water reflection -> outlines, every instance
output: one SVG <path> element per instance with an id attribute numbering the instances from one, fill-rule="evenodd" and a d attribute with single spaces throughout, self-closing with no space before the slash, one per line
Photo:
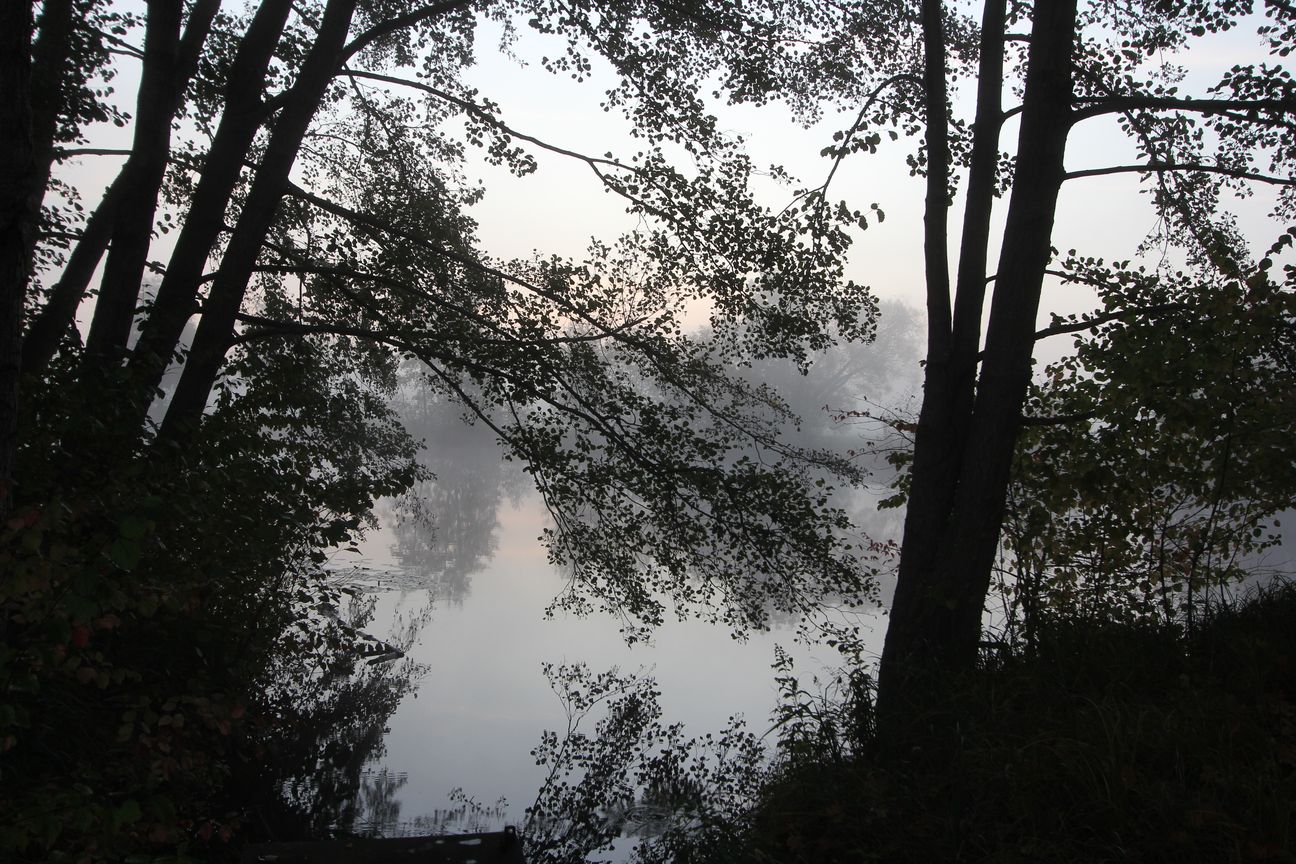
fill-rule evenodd
<path id="1" fill-rule="evenodd" d="M 378 599 L 354 592 L 348 595 L 324 585 L 308 601 L 320 619 L 301 644 L 284 651 L 273 672 L 264 697 L 274 722 L 258 738 L 260 763 L 246 767 L 251 776 L 235 784 L 247 790 L 247 803 L 256 815 L 258 839 L 293 840 L 314 838 L 350 828 L 364 814 L 380 815 L 379 801 L 395 802 L 396 785 L 376 791 L 364 767 L 384 756 L 388 722 L 427 668 L 404 655 L 416 642 L 429 613 L 404 613 L 387 618 L 383 642 L 365 636 L 362 629 L 372 625 Z M 380 646 L 382 650 L 355 650 L 366 645 Z M 347 596 L 342 609 L 335 602 Z"/>
<path id="2" fill-rule="evenodd" d="M 525 474 L 503 460 L 488 428 L 464 424 L 462 410 L 409 376 L 396 406 L 414 436 L 426 442 L 421 461 L 430 475 L 403 497 L 380 506 L 380 527 L 361 544 L 370 569 L 351 570 L 352 577 L 387 589 L 377 596 L 378 617 L 415 614 L 436 617 L 410 653 L 427 670 L 413 698 L 406 698 L 386 726 L 390 729 L 365 766 L 354 773 L 349 804 L 333 812 L 336 826 L 358 833 L 398 836 L 495 830 L 520 821 L 546 779 L 532 752 L 543 729 L 563 728 L 563 710 L 541 675 L 541 661 L 589 661 L 597 669 L 652 667 L 669 721 L 684 723 L 692 734 L 729 728 L 731 715 L 745 715 L 755 734 L 764 730 L 778 694 L 770 670 L 778 644 L 789 645 L 795 637 L 791 631 L 753 634 L 746 643 L 733 640 L 727 630 L 697 621 L 667 621 L 651 644 L 628 648 L 615 620 L 608 617 L 545 619 L 544 610 L 564 586 L 537 539 L 549 521 Z M 862 405 L 893 401 L 917 388 L 917 364 L 912 322 L 898 309 L 879 349 L 856 349 L 826 358 L 807 379 L 788 367 L 757 365 L 747 374 L 790 395 L 789 406 L 802 416 L 799 444 L 842 451 L 860 446 L 861 428 L 834 422 L 829 408 L 858 410 Z M 657 832 L 679 790 L 660 785 L 605 799 L 604 817 L 626 834 Z M 842 504 L 860 516 L 868 535 L 884 538 L 897 522 L 890 515 L 876 516 L 876 494 L 864 493 Z M 798 648 L 798 664 L 812 674 L 841 661 L 833 649 Z M 881 627 L 868 634 L 869 616 L 862 616 L 870 652 L 880 645 Z"/>
<path id="3" fill-rule="evenodd" d="M 444 400 L 414 377 L 402 389 L 396 405 L 403 422 L 414 438 L 424 443 L 419 462 L 430 475 L 383 509 L 383 519 L 391 530 L 390 558 L 397 566 L 387 587 L 427 590 L 438 605 L 460 607 L 471 590 L 472 576 L 483 570 L 498 550 L 499 506 L 506 495 L 515 502 L 525 490 L 526 477 L 503 460 L 491 433 L 483 427 L 466 423 L 460 405 Z"/>
<path id="4" fill-rule="evenodd" d="M 491 805 L 483 805 L 470 797 L 460 789 L 452 790 L 449 796 L 452 805 L 410 818 L 402 818 L 402 802 L 398 793 L 409 781 L 408 772 L 369 767 L 360 773 L 358 790 L 348 802 L 333 830 L 350 836 L 395 838 L 484 832 L 505 822 L 508 814 L 507 804 L 502 799 Z"/>

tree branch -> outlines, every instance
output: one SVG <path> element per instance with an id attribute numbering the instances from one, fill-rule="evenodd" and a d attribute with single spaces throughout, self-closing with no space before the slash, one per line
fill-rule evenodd
<path id="1" fill-rule="evenodd" d="M 343 66 L 355 55 L 377 40 L 407 27 L 413 26 L 426 20 L 472 5 L 472 0 L 445 0 L 441 2 L 421 7 L 403 15 L 381 22 L 362 33 L 344 47 L 339 59 L 339 66 Z"/>
<path id="2" fill-rule="evenodd" d="M 421 82 L 359 70 L 343 69 L 341 73 L 350 77 L 377 81 L 419 90 L 461 108 L 481 121 L 516 139 L 530 143 L 546 151 L 576 159 L 591 165 L 604 165 L 625 170 L 632 170 L 630 166 L 615 160 L 601 157 L 594 157 L 554 145 L 516 130 L 504 123 L 480 105 Z"/>
<path id="3" fill-rule="evenodd" d="M 892 85 L 904 81 L 921 85 L 921 79 L 910 73 L 901 73 L 890 77 L 878 84 L 870 94 L 851 127 L 845 133 L 841 144 L 837 149 L 831 168 L 823 184 L 807 193 L 806 196 L 818 193 L 824 196 L 848 151 L 848 146 L 865 121 L 867 112 L 880 97 L 883 91 Z"/>
<path id="4" fill-rule="evenodd" d="M 1158 174 L 1172 172 L 1202 172 L 1218 174 L 1238 179 L 1249 180 L 1275 185 L 1296 186 L 1296 179 L 1278 177 L 1226 166 L 1201 163 L 1150 163 L 1145 165 L 1127 165 L 1072 171 L 1064 175 L 1064 180 L 1078 179 L 1088 177 L 1113 175 L 1125 173 Z"/>
<path id="5" fill-rule="evenodd" d="M 109 32 L 102 29 L 96 29 L 96 34 L 106 42 L 118 48 L 112 52 L 142 60 L 145 54 L 142 49 L 124 40 Z"/>
<path id="6" fill-rule="evenodd" d="M 1185 303 L 1167 303 L 1141 307 L 1131 307 L 1074 322 L 1053 325 L 1037 331 L 1033 336 L 1036 341 L 1053 336 L 1085 331 L 1098 327 L 1106 323 L 1131 317 L 1159 315 L 1168 312 L 1183 311 L 1189 308 Z"/>
<path id="7" fill-rule="evenodd" d="M 1091 411 L 1071 414 L 1044 417 L 1036 416 L 1021 416 L 1020 425 L 1027 427 L 1034 427 L 1053 426 L 1092 420 L 1097 416 L 1095 412 Z"/>
<path id="8" fill-rule="evenodd" d="M 130 156 L 133 151 L 129 149 L 105 148 L 56 148 L 54 152 L 54 159 L 59 160 L 82 156 Z"/>
<path id="9" fill-rule="evenodd" d="M 1159 97 L 1151 96 L 1123 95 L 1099 97 L 1081 97 L 1076 100 L 1087 105 L 1073 111 L 1073 117 L 1076 122 L 1081 120 L 1112 113 L 1121 113 L 1133 110 L 1184 111 L 1209 115 L 1235 114 L 1239 112 L 1262 112 L 1279 115 L 1296 115 L 1296 98 L 1270 99 L 1215 99 Z M 1257 118 L 1243 118 L 1253 122 L 1264 122 Z"/>

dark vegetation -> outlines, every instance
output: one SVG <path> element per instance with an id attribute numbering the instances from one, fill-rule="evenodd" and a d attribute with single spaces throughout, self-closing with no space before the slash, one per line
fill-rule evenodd
<path id="1" fill-rule="evenodd" d="M 129 854 L 184 854 L 200 860 L 230 855 L 232 836 L 294 835 L 325 826 L 375 744 L 385 719 L 411 684 L 411 669 L 365 662 L 386 648 L 362 634 L 364 599 L 346 591 L 322 569 L 325 550 L 346 541 L 375 496 L 404 488 L 415 473 L 412 446 L 382 408 L 367 420 L 307 414 L 338 384 L 316 376 L 319 367 L 286 362 L 276 369 L 274 394 L 249 387 L 235 403 L 223 400 L 208 422 L 226 428 L 184 457 L 147 464 L 125 457 L 114 470 L 68 460 L 64 448 L 90 447 L 85 437 L 102 435 L 59 390 L 26 404 L 42 421 L 20 452 L 25 487 L 40 503 L 17 508 L 3 532 L 4 606 L 4 813 L 0 842 L 8 860 L 117 860 Z M 293 437 L 246 439 L 250 415 L 271 430 L 292 423 Z M 285 784 L 307 800 L 283 806 Z"/>
<path id="2" fill-rule="evenodd" d="M 798 862 L 903 862 L 1292 861 L 1293 804 L 1296 800 L 1296 656 L 1296 589 L 1285 583 L 1204 612 L 1191 635 L 1173 625 L 1055 621 L 1047 629 L 1047 642 L 1035 649 L 995 643 L 975 669 L 948 684 L 953 700 L 946 709 L 913 717 L 902 740 L 879 740 L 871 686 L 857 688 L 834 716 L 806 711 L 802 729 L 785 743 L 785 761 L 762 791 L 751 824 L 747 860 Z"/>
<path id="3" fill-rule="evenodd" d="M 0 857 L 7 861 L 214 860 L 256 836 L 317 832 L 348 823 L 362 763 L 417 670 L 381 662 L 393 649 L 363 634 L 368 604 L 329 575 L 327 555 L 366 526 L 374 500 L 428 479 L 391 405 L 400 369 L 411 366 L 529 473 L 554 519 L 549 550 L 573 575 L 562 606 L 615 613 L 636 640 L 671 613 L 696 614 L 741 633 L 793 617 L 849 660 L 838 694 L 810 698 L 782 663 L 781 755 L 771 767 L 742 728 L 693 742 L 663 720 L 650 682 L 566 667 L 551 671 L 574 725 L 536 750 L 553 771 L 529 826 L 534 855 L 576 861 L 647 812 L 643 856 L 682 860 L 1292 860 L 1291 589 L 1232 606 L 1229 589 L 1277 538 L 1275 516 L 1292 506 L 1293 242 L 1296 87 L 1283 64 L 1296 45 L 1296 10 L 1284 0 L 1053 0 L 785 2 L 271 0 L 249 5 L 158 0 L 128 10 L 106 0 L 3 3 L 0 93 Z M 789 403 L 734 367 L 783 360 L 801 366 L 837 341 L 871 338 L 878 308 L 868 290 L 844 277 L 846 252 L 883 210 L 828 198 L 839 166 L 904 137 L 925 191 L 926 365 L 919 416 L 883 412 L 901 472 L 888 503 L 907 505 L 891 619 L 875 689 L 850 628 L 831 628 L 824 607 L 871 603 L 891 546 L 854 536 L 832 486 L 864 479 L 851 454 L 788 444 Z M 503 260 L 482 247 L 473 216 L 481 161 L 523 177 L 551 158 L 574 159 L 639 221 L 620 241 L 592 241 L 584 256 Z M 628 153 L 595 155 L 515 129 L 467 74 L 480 50 L 515 48 L 523 31 L 552 49 L 529 75 L 610 76 L 603 103 L 634 131 Z M 800 122 L 846 111 L 824 180 L 770 206 L 752 190 L 759 171 L 699 93 L 738 103 L 784 102 Z M 1155 222 L 1139 264 L 1053 249 L 1063 184 L 1118 173 L 1141 176 Z M 1172 58 L 1241 27 L 1253 31 L 1266 62 L 1237 65 L 1193 95 Z M 1132 144 L 1133 163 L 1080 167 L 1065 156 L 1076 128 L 1104 121 Z M 1046 285 L 1086 285 L 1102 308 L 1036 329 Z M 1260 190 L 1272 206 L 1262 237 L 1247 236 L 1225 205 Z M 119 159 L 103 193 L 66 180 L 71 159 Z M 1035 375 L 1035 343 L 1072 333 L 1074 353 Z M 130 127 L 127 150 L 94 147 L 99 124 Z M 124 63 L 139 64 L 138 92 L 119 99 L 110 91 Z M 693 300 L 712 309 L 705 338 L 683 331 Z M 999 614 L 1003 640 L 984 653 L 986 605 Z M 962 206 L 962 235 L 951 255 L 950 213 Z"/>

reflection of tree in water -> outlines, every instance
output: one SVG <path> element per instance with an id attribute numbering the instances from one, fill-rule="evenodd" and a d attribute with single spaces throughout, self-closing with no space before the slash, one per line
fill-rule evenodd
<path id="1" fill-rule="evenodd" d="M 444 400 L 419 382 L 405 386 L 397 407 L 408 430 L 425 444 L 419 461 L 433 476 L 418 483 L 392 504 L 392 528 L 396 539 L 390 552 L 405 572 L 405 583 L 429 590 L 437 601 L 461 605 L 471 588 L 471 576 L 485 567 L 498 549 L 498 509 L 504 493 L 515 499 L 521 494 L 524 478 L 517 472 L 508 470 L 488 428 L 465 423 L 461 406 Z"/>
<path id="2" fill-rule="evenodd" d="M 358 791 L 336 827 L 344 833 L 352 836 L 387 837 L 426 836 L 485 832 L 503 823 L 509 817 L 507 804 L 503 798 L 491 805 L 482 805 L 457 788 L 450 796 L 455 805 L 402 821 L 398 794 L 409 778 L 406 772 L 393 772 L 384 767 L 378 770 L 367 769 L 360 774 Z"/>
<path id="3" fill-rule="evenodd" d="M 390 772 L 386 767 L 376 771 L 368 769 L 361 772 L 358 791 L 338 827 L 347 833 L 362 836 L 393 836 L 392 828 L 400 824 L 401 803 L 397 799 L 397 792 L 406 784 L 408 777 L 407 772 Z"/>
<path id="4" fill-rule="evenodd" d="M 264 763 L 257 767 L 257 790 L 248 789 L 249 802 L 267 839 L 287 840 L 319 837 L 338 831 L 349 832 L 374 821 L 399 819 L 399 805 L 393 797 L 403 780 L 366 775 L 365 766 L 383 755 L 387 722 L 401 701 L 411 692 L 425 668 L 394 653 L 380 654 L 365 647 L 375 641 L 358 638 L 357 631 L 373 622 L 375 598 L 356 593 L 342 610 L 333 604 L 339 595 L 317 595 L 309 600 L 318 615 L 317 625 L 300 635 L 292 634 L 301 644 L 287 645 L 264 696 L 275 721 L 260 739 Z M 431 615 L 427 609 L 396 620 L 386 647 L 406 652 Z"/>

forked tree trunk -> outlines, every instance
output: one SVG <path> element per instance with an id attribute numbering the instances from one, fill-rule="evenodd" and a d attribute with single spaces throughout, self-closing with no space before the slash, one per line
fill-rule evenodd
<path id="1" fill-rule="evenodd" d="M 128 336 L 148 249 L 156 203 L 169 153 L 169 130 L 187 82 L 196 67 L 210 24 L 219 6 L 219 0 L 203 0 L 194 6 L 183 38 L 177 42 L 169 81 L 157 82 L 156 55 L 154 59 L 154 78 L 150 86 L 155 95 L 171 94 L 170 105 L 151 102 L 145 115 L 136 119 L 151 131 L 145 134 L 137 127 L 135 149 L 88 219 L 58 281 L 48 292 L 45 303 L 27 330 L 23 348 L 22 362 L 23 374 L 39 374 L 51 363 L 65 334 L 69 332 L 99 262 L 117 233 L 124 255 L 108 271 L 115 274 L 111 280 L 105 275 L 105 289 L 101 299 L 103 320 L 98 323 L 97 346 L 101 352 L 116 339 L 123 345 Z M 167 135 L 160 149 L 154 145 L 149 156 L 142 156 L 138 145 L 147 141 L 155 143 L 162 134 Z M 135 209 L 129 219 L 119 218 L 122 210 Z M 135 250 L 132 256 L 124 256 L 127 247 Z M 52 65 L 55 52 L 50 51 L 47 60 Z M 144 102 L 142 80 L 140 103 Z"/>
<path id="2" fill-rule="evenodd" d="M 176 350 L 188 319 L 197 311 L 197 299 L 204 268 L 225 223 L 226 211 L 252 142 L 265 117 L 263 94 L 267 70 L 284 28 L 291 5 L 290 0 L 265 0 L 259 7 L 240 44 L 226 83 L 224 108 L 183 223 L 152 308 L 130 359 L 131 376 L 140 389 L 142 403 L 136 421 L 141 424 L 148 404 Z"/>
<path id="3" fill-rule="evenodd" d="M 61 341 L 73 325 L 77 309 L 112 236 L 112 228 L 122 190 L 130 182 L 126 172 L 120 172 L 107 189 L 87 221 L 57 281 L 48 291 L 44 305 L 29 327 L 23 343 L 22 368 L 24 375 L 35 375 L 43 372 L 56 355 Z"/>
<path id="4" fill-rule="evenodd" d="M 164 441 L 180 442 L 187 438 L 199 424 L 209 394 L 233 339 L 234 323 L 265 239 L 287 186 L 290 172 L 302 140 L 341 61 L 356 0 L 329 0 L 318 32 L 278 118 L 202 310 L 202 317 L 159 434 Z"/>
<path id="5" fill-rule="evenodd" d="M 958 346 L 934 372 L 929 355 L 928 382 L 915 448 L 913 483 L 901 553 L 900 572 L 880 668 L 878 708 L 885 728 L 899 729 L 908 713 L 930 707 L 940 676 L 970 668 L 976 660 L 982 613 L 1003 516 L 1010 470 L 1029 381 L 1036 319 L 1059 190 L 1064 176 L 1063 154 L 1071 122 L 1072 56 L 1076 25 L 1076 0 L 1041 0 L 1035 4 L 1015 174 L 994 287 L 984 358 L 974 398 L 957 381 L 959 359 L 968 370 L 966 355 L 979 324 L 980 297 L 955 305 L 963 317 L 952 322 Z M 985 242 L 989 209 L 984 193 L 970 188 L 965 242 Z M 966 249 L 960 267 L 960 301 L 964 286 L 975 281 L 978 253 Z M 996 100 L 995 109 L 979 103 L 978 122 L 997 129 L 989 120 L 997 111 L 998 89 L 985 86 L 977 98 Z M 989 142 L 982 142 L 981 159 L 990 152 Z"/>
<path id="6" fill-rule="evenodd" d="M 86 346 L 89 362 L 120 358 L 126 348 L 151 244 L 154 218 L 170 154 L 171 125 L 183 98 L 184 88 L 193 72 L 220 0 L 198 0 L 192 8 L 182 41 L 180 32 L 183 4 L 180 0 L 149 0 L 143 70 L 138 95 L 132 152 L 122 172 L 129 178 L 120 191 L 121 198 L 116 209 L 110 249 Z"/>

